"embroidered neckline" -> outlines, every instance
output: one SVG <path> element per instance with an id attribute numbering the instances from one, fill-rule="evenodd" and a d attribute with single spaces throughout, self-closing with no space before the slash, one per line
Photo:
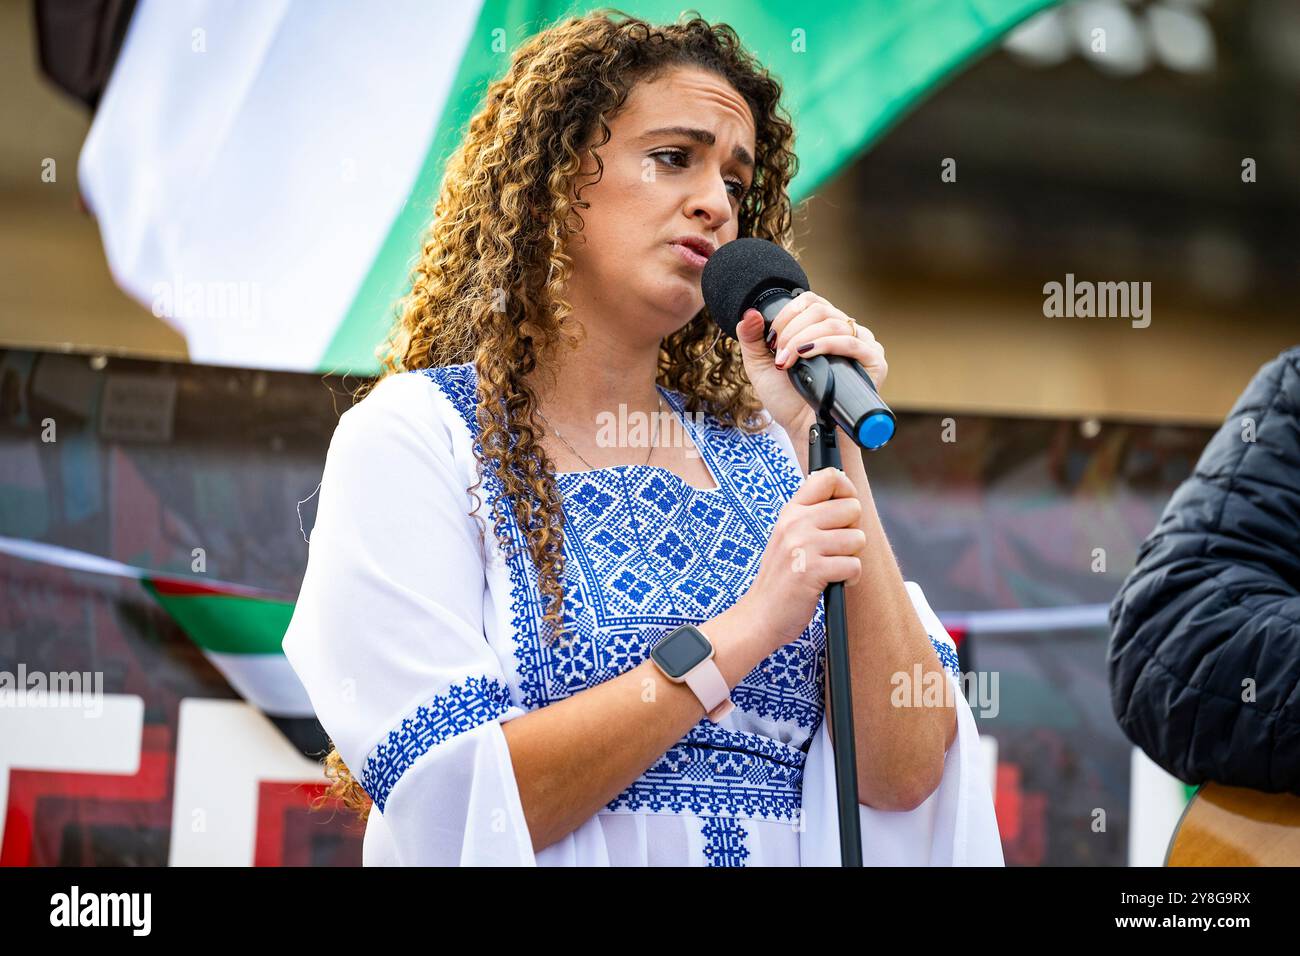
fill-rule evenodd
<path id="1" fill-rule="evenodd" d="M 718 475 L 712 459 L 705 447 L 707 442 L 700 434 L 701 430 L 685 413 L 685 402 L 680 393 L 657 384 L 657 388 L 672 410 L 675 419 L 688 433 L 715 485 L 711 488 L 697 488 L 669 468 L 659 465 L 636 463 L 613 465 L 600 468 L 575 471 L 556 472 L 555 479 L 565 487 L 582 478 L 606 473 L 633 472 L 659 472 L 679 485 L 684 492 L 699 495 L 715 495 L 724 493 L 724 486 Z"/>

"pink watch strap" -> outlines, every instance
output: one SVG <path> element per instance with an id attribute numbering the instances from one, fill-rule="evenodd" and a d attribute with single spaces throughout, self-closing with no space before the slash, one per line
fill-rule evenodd
<path id="1" fill-rule="evenodd" d="M 727 684 L 715 662 L 710 658 L 697 665 L 683 677 L 684 681 L 701 701 L 705 708 L 711 721 L 716 723 L 723 719 L 734 707 Z"/>

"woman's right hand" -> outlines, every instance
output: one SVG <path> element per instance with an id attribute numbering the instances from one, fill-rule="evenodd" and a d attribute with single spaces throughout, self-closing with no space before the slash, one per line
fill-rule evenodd
<path id="1" fill-rule="evenodd" d="M 858 526 L 863 507 L 852 482 L 841 470 L 826 468 L 809 475 L 781 511 L 763 555 L 758 573 L 745 596 L 764 632 L 770 637 L 772 651 L 797 639 L 810 623 L 824 589 L 831 582 L 843 581 L 849 586 L 856 584 L 862 571 L 859 555 L 866 545 L 866 535 Z"/>

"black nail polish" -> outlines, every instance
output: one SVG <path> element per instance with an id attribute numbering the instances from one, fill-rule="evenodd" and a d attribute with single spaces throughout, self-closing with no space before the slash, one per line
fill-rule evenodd
<path id="1" fill-rule="evenodd" d="M 801 354 L 806 352 L 814 347 L 816 343 L 813 341 L 805 344 L 797 348 L 796 351 Z"/>

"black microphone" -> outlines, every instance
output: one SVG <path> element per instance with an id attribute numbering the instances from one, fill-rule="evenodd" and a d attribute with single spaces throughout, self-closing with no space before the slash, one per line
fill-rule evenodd
<path id="1" fill-rule="evenodd" d="M 758 310 L 764 317 L 764 338 L 782 307 L 810 286 L 805 272 L 788 252 L 770 241 L 758 238 L 740 238 L 722 245 L 710 257 L 702 273 L 702 292 L 713 321 L 733 339 L 741 317 L 750 307 Z M 868 450 L 882 447 L 895 434 L 896 417 L 879 396 L 869 375 L 857 361 L 841 355 L 819 355 L 797 359 L 787 372 L 795 388 L 820 415 L 824 410 L 842 431 Z"/>

